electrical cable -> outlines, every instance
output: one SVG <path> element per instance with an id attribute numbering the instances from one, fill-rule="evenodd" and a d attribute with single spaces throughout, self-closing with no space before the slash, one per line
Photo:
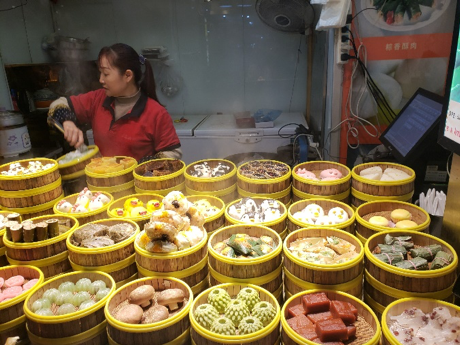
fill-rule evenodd
<path id="1" fill-rule="evenodd" d="M 352 18 L 350 22 L 354 22 L 353 21 L 358 15 L 367 10 L 372 10 L 379 11 L 374 7 L 367 7 L 369 8 L 365 8 L 356 13 Z"/>
<path id="2" fill-rule="evenodd" d="M 26 5 L 27 5 L 28 1 L 29 0 L 25 0 L 25 3 L 22 3 L 22 0 L 19 1 L 21 1 L 20 5 L 15 6 L 11 6 L 11 8 L 7 9 L 0 9 L 0 12 L 5 12 L 20 8 Z"/>
<path id="3" fill-rule="evenodd" d="M 288 126 L 291 125 L 301 126 L 300 124 L 296 123 L 289 123 L 287 124 L 286 124 L 280 127 L 277 134 L 278 134 L 279 137 L 284 138 L 291 138 L 296 136 L 298 134 L 294 134 L 282 135 L 280 133 L 283 128 Z"/>

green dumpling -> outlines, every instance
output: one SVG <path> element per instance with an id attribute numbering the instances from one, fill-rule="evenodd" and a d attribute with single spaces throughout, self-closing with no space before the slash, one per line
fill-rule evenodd
<path id="1" fill-rule="evenodd" d="M 232 321 L 237 328 L 239 324 L 242 319 L 250 315 L 249 309 L 248 308 L 243 300 L 235 299 L 236 300 L 231 300 L 231 301 L 228 305 L 225 311 L 225 316 Z"/>
<path id="2" fill-rule="evenodd" d="M 257 318 L 253 316 L 247 316 L 241 320 L 238 327 L 239 335 L 248 334 L 254 333 L 262 329 L 264 326 L 261 321 Z"/>
<path id="3" fill-rule="evenodd" d="M 232 321 L 227 318 L 223 316 L 218 318 L 213 322 L 213 323 L 211 327 L 211 332 L 212 332 L 223 335 L 235 335 L 236 333 L 236 328 Z"/>
<path id="4" fill-rule="evenodd" d="M 219 317 L 219 313 L 218 312 L 212 305 L 208 304 L 202 304 L 195 309 L 194 316 L 197 322 L 203 327 L 209 330 L 210 330 L 211 327 L 213 322 Z"/>
<path id="5" fill-rule="evenodd" d="M 266 326 L 275 318 L 276 314 L 276 310 L 274 306 L 270 303 L 265 301 L 261 301 L 255 305 L 252 311 L 252 315 L 260 320 L 264 326 Z"/>
<path id="6" fill-rule="evenodd" d="M 214 288 L 208 295 L 207 302 L 211 305 L 221 314 L 224 313 L 227 306 L 230 302 L 231 298 L 227 291 L 221 288 Z"/>
<path id="7" fill-rule="evenodd" d="M 241 289 L 237 296 L 237 299 L 242 300 L 244 301 L 250 312 L 253 309 L 254 305 L 261 301 L 260 300 L 260 299 L 258 291 L 252 288 L 248 287 Z"/>

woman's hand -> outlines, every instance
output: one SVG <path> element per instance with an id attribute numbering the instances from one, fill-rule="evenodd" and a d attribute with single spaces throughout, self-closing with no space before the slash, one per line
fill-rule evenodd
<path id="1" fill-rule="evenodd" d="M 76 149 L 84 143 L 83 134 L 81 130 L 76 126 L 74 122 L 70 121 L 64 121 L 63 123 L 64 133 L 64 137 L 68 142 L 72 147 L 73 145 Z"/>

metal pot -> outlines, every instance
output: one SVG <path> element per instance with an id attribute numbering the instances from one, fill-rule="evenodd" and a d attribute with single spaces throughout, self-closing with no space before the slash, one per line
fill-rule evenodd
<path id="1" fill-rule="evenodd" d="M 44 38 L 42 42 L 42 48 L 48 52 L 54 60 L 59 61 L 77 61 L 86 60 L 88 55 L 89 46 L 90 42 L 88 38 L 82 39 L 71 37 L 61 36 L 53 34 Z"/>

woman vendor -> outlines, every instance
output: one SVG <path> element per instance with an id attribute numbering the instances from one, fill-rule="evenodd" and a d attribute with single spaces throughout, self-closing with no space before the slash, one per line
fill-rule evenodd
<path id="1" fill-rule="evenodd" d="M 102 48 L 98 56 L 99 78 L 102 88 L 98 90 L 66 98 L 62 97 L 53 102 L 50 106 L 49 115 L 63 125 L 65 138 L 71 146 L 78 147 L 83 144 L 83 134 L 76 124 L 91 123 L 95 142 L 103 156 L 129 156 L 141 161 L 156 158 L 181 158 L 180 142 L 175 130 L 171 117 L 166 110 L 159 102 L 156 94 L 154 77 L 150 63 L 130 46 L 125 44 L 118 43 L 108 47 Z"/>

